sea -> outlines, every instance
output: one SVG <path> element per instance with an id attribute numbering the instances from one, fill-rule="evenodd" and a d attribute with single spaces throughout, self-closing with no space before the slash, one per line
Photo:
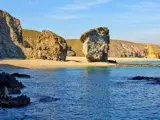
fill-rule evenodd
<path id="1" fill-rule="evenodd" d="M 32 77 L 29 79 L 24 79 L 16 78 L 20 81 L 26 86 L 21 92 L 31 98 L 31 104 L 23 108 L 0 108 L 0 120 L 160 120 L 160 84 L 153 84 L 153 81 L 141 80 L 131 80 L 131 78 L 137 76 L 160 77 L 160 67 L 94 67 L 72 68 L 43 69 L 29 69 L 17 67 L 6 65 L 1 65 L 0 69 L 6 72 L 11 73 L 16 72 L 21 73 L 28 74 Z M 160 61 L 148 61 L 147 64 L 160 64 Z M 142 62 L 139 64 L 146 63 L 147 62 Z"/>

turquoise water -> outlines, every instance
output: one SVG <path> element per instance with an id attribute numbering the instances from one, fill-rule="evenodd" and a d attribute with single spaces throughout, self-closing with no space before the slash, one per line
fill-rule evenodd
<path id="1" fill-rule="evenodd" d="M 27 86 L 23 91 L 23 93 L 31 97 L 32 103 L 28 106 L 24 108 L 8 109 L 4 108 L 0 108 L 0 120 L 160 120 L 160 84 L 151 84 L 150 81 L 137 81 L 127 80 L 130 78 L 138 75 L 145 76 L 160 77 L 160 67 L 139 67 L 105 68 L 87 67 L 89 68 L 72 68 L 50 69 L 28 69 L 9 67 L 2 67 L 2 69 L 7 72 L 17 72 L 29 74 L 33 77 L 30 79 L 18 79 L 21 81 Z"/>

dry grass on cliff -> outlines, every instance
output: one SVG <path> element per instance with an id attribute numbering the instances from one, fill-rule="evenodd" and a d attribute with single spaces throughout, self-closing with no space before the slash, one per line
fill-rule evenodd
<path id="1" fill-rule="evenodd" d="M 78 39 L 68 39 L 67 42 L 68 46 L 71 46 L 74 51 L 76 52 L 76 56 L 84 56 L 83 51 L 82 53 L 83 43 Z"/>
<path id="2" fill-rule="evenodd" d="M 144 57 L 143 53 L 145 52 L 143 51 L 146 51 L 148 44 L 138 43 L 131 42 L 122 40 L 111 40 L 110 44 L 110 48 L 109 55 L 111 57 L 136 57 L 136 54 L 140 54 L 143 58 Z M 23 29 L 23 36 L 24 40 L 28 42 L 31 46 L 32 47 L 34 48 L 36 44 L 36 38 L 37 40 L 40 34 L 40 32 L 39 31 Z M 76 56 L 82 57 L 83 55 L 84 57 L 83 51 L 82 53 L 83 45 L 79 39 L 67 39 L 67 43 L 69 47 L 70 45 L 75 52 L 76 52 Z M 159 45 L 149 44 L 155 53 L 160 53 L 160 47 Z"/>

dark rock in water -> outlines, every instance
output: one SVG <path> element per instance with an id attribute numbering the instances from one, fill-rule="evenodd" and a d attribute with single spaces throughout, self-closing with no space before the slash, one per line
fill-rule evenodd
<path id="1" fill-rule="evenodd" d="M 43 102 L 51 102 L 60 100 L 60 98 L 47 97 L 43 97 L 45 98 L 40 98 L 40 100 L 38 101 Z"/>
<path id="2" fill-rule="evenodd" d="M 5 87 L 0 88 L 0 97 L 7 97 L 9 93 L 8 88 L 4 86 Z"/>
<path id="3" fill-rule="evenodd" d="M 29 104 L 30 104 L 30 98 L 29 98 L 26 96 L 23 95 L 15 98 L 10 97 L 12 98 L 9 97 L 5 98 L 0 98 L 0 106 L 9 108 L 18 107 L 23 107 Z"/>
<path id="4" fill-rule="evenodd" d="M 156 84 L 160 84 L 160 78 L 158 77 L 149 77 L 141 76 L 138 76 L 134 77 L 130 80 L 145 80 L 150 81 L 152 82 L 148 84 L 154 84 L 152 85 Z"/>
<path id="5" fill-rule="evenodd" d="M 21 89 L 25 87 L 22 83 L 17 80 L 16 79 L 16 78 L 9 74 L 3 72 L 1 73 L 0 74 L 0 88 L 6 86 L 8 88 L 13 88 L 11 89 L 17 88 L 21 88 Z"/>
<path id="6" fill-rule="evenodd" d="M 7 96 L 10 94 L 19 94 L 21 93 L 21 89 L 25 87 L 22 83 L 17 80 L 16 80 L 15 76 L 20 74 L 15 74 L 11 75 L 3 72 L 4 73 L 0 73 L 0 106 L 5 107 L 22 107 L 29 104 L 30 102 L 30 98 L 27 98 L 29 97 L 23 95 L 15 98 L 9 97 Z"/>
<path id="7" fill-rule="evenodd" d="M 141 76 L 137 76 L 130 79 L 133 80 L 149 80 L 160 81 L 160 78 L 158 77 L 149 77 Z"/>
<path id="8" fill-rule="evenodd" d="M 14 73 L 10 74 L 15 77 L 24 78 L 30 78 L 30 75 L 24 74 Z"/>
<path id="9" fill-rule="evenodd" d="M 14 89 L 8 89 L 10 95 L 11 94 L 21 94 L 21 89 L 20 88 L 16 88 Z"/>
<path id="10" fill-rule="evenodd" d="M 7 87 L 9 89 L 21 89 L 25 87 L 22 83 L 17 80 L 16 79 L 16 78 L 9 74 L 3 72 L 1 73 L 0 74 L 0 88 Z"/>

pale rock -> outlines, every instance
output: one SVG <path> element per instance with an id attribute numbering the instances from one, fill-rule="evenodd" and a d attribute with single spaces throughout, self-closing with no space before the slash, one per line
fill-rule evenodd
<path id="1" fill-rule="evenodd" d="M 106 62 L 108 59 L 108 54 L 110 39 L 109 32 L 108 28 L 104 27 L 100 27 L 98 28 L 89 30 L 89 31 L 83 34 L 82 35 L 80 39 L 83 44 L 83 52 L 89 62 Z"/>

